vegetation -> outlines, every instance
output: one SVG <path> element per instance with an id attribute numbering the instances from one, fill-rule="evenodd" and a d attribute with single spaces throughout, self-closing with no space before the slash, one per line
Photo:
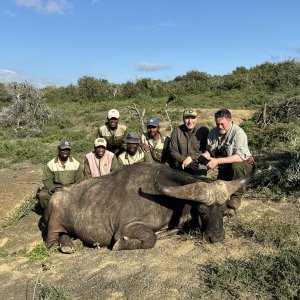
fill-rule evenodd
<path id="1" fill-rule="evenodd" d="M 8 221 L 5 225 L 4 227 L 7 227 L 18 222 L 19 220 L 25 216 L 31 211 L 33 211 L 36 203 L 36 199 L 37 198 L 34 197 L 26 199 L 22 206 L 15 211 L 10 217 Z"/>
<path id="2" fill-rule="evenodd" d="M 70 300 L 74 298 L 72 296 L 64 287 L 60 286 L 51 286 L 47 287 L 42 287 L 38 295 L 39 296 L 33 299 L 46 300 Z"/>
<path id="3" fill-rule="evenodd" d="M 214 76 L 193 70 L 168 82 L 146 78 L 120 84 L 112 84 L 105 80 L 86 76 L 79 79 L 76 85 L 70 85 L 66 87 L 49 87 L 39 90 L 25 83 L 0 84 L 0 166 L 5 167 L 14 163 L 30 160 L 34 163 L 45 163 L 55 155 L 58 142 L 62 139 L 70 139 L 73 144 L 72 152 L 80 161 L 91 148 L 96 135 L 96 128 L 105 122 L 107 110 L 117 108 L 121 114 L 121 121 L 127 124 L 131 131 L 141 131 L 141 125 L 134 111 L 145 112 L 144 119 L 154 116 L 160 119 L 168 130 L 181 122 L 181 111 L 187 107 L 208 108 L 251 109 L 255 112 L 252 118 L 244 121 L 241 125 L 247 133 L 250 147 L 256 159 L 258 171 L 252 186 L 252 195 L 258 194 L 260 198 L 276 201 L 287 199 L 290 206 L 281 215 L 267 210 L 256 222 L 237 219 L 233 229 L 233 234 L 271 250 L 266 254 L 254 252 L 244 259 L 228 259 L 221 263 L 214 263 L 204 266 L 200 270 L 209 293 L 217 290 L 228 298 L 289 299 L 296 299 L 300 298 L 299 281 L 300 252 L 299 243 L 300 224 L 299 211 L 296 205 L 299 201 L 300 165 L 300 63 L 293 60 L 277 63 L 267 63 L 248 69 L 240 66 L 230 74 L 222 76 Z M 63 288 L 51 287 L 43 289 L 39 299 L 69 299 Z M 23 252 L 30 260 L 42 259 L 49 255 L 44 246 L 40 245 L 29 253 Z M 33 208 L 35 201 L 31 199 L 12 217 L 11 222 L 15 222 Z M 214 124 L 207 124 L 210 128 Z"/>
<path id="4" fill-rule="evenodd" d="M 251 255 L 248 259 L 239 260 L 229 259 L 225 262 L 220 264 L 212 264 L 205 267 L 206 279 L 206 284 L 215 291 L 220 290 L 224 298 L 237 299 L 249 299 L 253 298 L 260 299 L 299 299 L 300 295 L 300 289 L 299 285 L 300 279 L 300 248 L 299 245 L 291 248 L 280 250 L 277 254 L 267 256 L 259 253 Z"/>

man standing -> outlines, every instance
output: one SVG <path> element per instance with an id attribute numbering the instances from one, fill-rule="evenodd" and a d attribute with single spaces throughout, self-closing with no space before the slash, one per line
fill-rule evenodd
<path id="1" fill-rule="evenodd" d="M 100 138 L 104 138 L 107 142 L 107 150 L 111 151 L 112 152 L 117 156 L 122 152 L 124 151 L 123 142 L 123 140 L 127 133 L 127 128 L 125 125 L 119 124 L 120 115 L 118 110 L 114 109 L 112 109 L 108 111 L 107 118 L 107 122 L 102 126 L 98 128 L 98 134 Z"/>
<path id="2" fill-rule="evenodd" d="M 206 149 L 208 132 L 209 132 L 208 128 L 204 126 L 198 124 L 197 115 L 196 109 L 188 108 L 184 110 L 183 117 L 183 124 L 174 129 L 171 136 L 170 147 L 169 146 L 170 154 L 171 158 L 173 161 L 172 167 L 189 173 L 195 175 L 197 174 L 202 175 L 206 175 L 206 167 L 205 169 L 198 163 L 197 159 Z"/>
<path id="3" fill-rule="evenodd" d="M 84 165 L 84 177 L 86 178 L 95 177 L 99 177 L 110 173 L 118 168 L 118 161 L 116 157 L 113 153 L 106 149 L 107 143 L 104 138 L 97 138 L 94 142 L 94 150 L 90 152 L 85 156 Z"/>
<path id="4" fill-rule="evenodd" d="M 204 154 L 205 158 L 209 159 L 206 166 L 209 170 L 218 167 L 218 174 L 217 178 L 228 181 L 244 177 L 250 174 L 254 167 L 254 160 L 249 150 L 247 136 L 243 129 L 237 125 L 233 124 L 230 111 L 226 109 L 221 109 L 215 113 L 215 119 L 216 127 L 211 130 L 208 136 L 207 150 Z M 242 189 L 233 194 L 227 202 L 227 206 L 234 209 L 240 208 L 241 203 L 241 199 L 245 189 Z"/>
<path id="5" fill-rule="evenodd" d="M 170 138 L 160 133 L 160 125 L 159 120 L 155 119 L 156 118 L 152 118 L 148 121 L 147 128 L 147 132 L 142 135 L 141 140 L 141 148 L 143 152 L 150 152 L 153 160 L 157 162 L 160 162 L 165 163 L 168 161 L 169 157 L 169 148 Z"/>
<path id="6" fill-rule="evenodd" d="M 127 144 L 126 151 L 120 154 L 118 158 L 118 163 L 123 166 L 126 165 L 131 165 L 135 163 L 149 161 L 153 161 L 151 157 L 151 156 L 150 152 L 143 152 L 140 147 L 141 140 L 139 136 L 135 133 L 133 132 L 128 134 L 124 140 L 124 144 L 125 142 Z"/>
<path id="7" fill-rule="evenodd" d="M 48 204 L 53 193 L 54 193 L 60 188 L 64 186 L 79 182 L 83 179 L 82 169 L 79 162 L 75 159 L 70 156 L 71 148 L 71 143 L 63 140 L 59 143 L 58 148 L 58 155 L 50 161 L 47 164 L 44 169 L 42 181 L 43 181 L 44 186 L 41 190 L 38 195 L 41 207 L 45 209 Z"/>

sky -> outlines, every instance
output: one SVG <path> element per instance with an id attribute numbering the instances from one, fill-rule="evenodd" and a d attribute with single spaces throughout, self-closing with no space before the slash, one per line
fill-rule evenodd
<path id="1" fill-rule="evenodd" d="M 128 81 L 134 82 L 142 78 L 158 79 L 168 81 L 194 70 L 212 75 L 225 75 L 242 66 L 248 69 L 266 62 L 276 63 L 291 59 L 300 60 L 300 0 L 294 0 L 163 0 L 23 0 L 0 0 L 0 82 L 28 82 L 38 87 L 76 85 L 78 80 L 84 76 L 107 80 L 111 83 L 124 83 Z"/>

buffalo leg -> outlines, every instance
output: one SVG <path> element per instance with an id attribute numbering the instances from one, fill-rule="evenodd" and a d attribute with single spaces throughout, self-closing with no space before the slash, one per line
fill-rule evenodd
<path id="1" fill-rule="evenodd" d="M 156 235 L 153 230 L 150 229 L 143 225 L 139 224 L 140 225 L 134 225 L 129 227 L 124 230 L 124 235 L 117 240 L 112 249 L 113 251 L 122 250 L 145 249 L 152 248 L 155 244 L 157 239 Z"/>
<path id="2" fill-rule="evenodd" d="M 52 247 L 58 242 L 59 238 L 59 233 L 57 232 L 52 232 L 48 230 L 46 242 L 46 246 L 48 250 L 49 249 Z"/>

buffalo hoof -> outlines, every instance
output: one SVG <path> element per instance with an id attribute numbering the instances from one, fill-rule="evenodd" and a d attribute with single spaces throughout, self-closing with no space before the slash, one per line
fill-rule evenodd
<path id="1" fill-rule="evenodd" d="M 125 236 L 122 237 L 116 241 L 112 249 L 112 251 L 114 251 L 125 250 L 126 248 L 126 242 L 127 242 L 129 238 Z"/>
<path id="2" fill-rule="evenodd" d="M 61 236 L 60 235 L 59 241 L 60 251 L 65 254 L 70 254 L 74 253 L 74 246 L 72 241 L 70 237 L 66 234 L 65 234 Z"/>

